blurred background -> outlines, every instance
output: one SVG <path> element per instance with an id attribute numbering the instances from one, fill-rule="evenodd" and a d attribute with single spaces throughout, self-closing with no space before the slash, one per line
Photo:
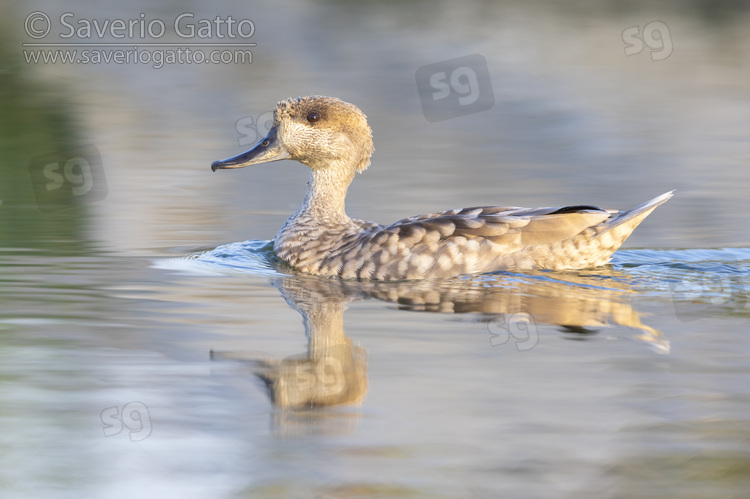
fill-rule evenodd
<path id="1" fill-rule="evenodd" d="M 105 4 L 25 2 L 4 7 L 2 47 L 2 112 L 3 224 L 11 224 L 1 237 L 37 238 L 48 230 L 84 230 L 95 243 L 110 250 L 150 250 L 166 246 L 200 246 L 250 238 L 270 238 L 303 196 L 307 174 L 303 166 L 281 162 L 245 171 L 210 173 L 210 161 L 236 154 L 256 138 L 252 123 L 285 97 L 312 94 L 332 95 L 357 104 L 368 115 L 377 147 L 372 167 L 353 184 L 348 204 L 351 215 L 385 223 L 413 214 L 476 204 L 555 205 L 585 202 L 624 209 L 675 187 L 679 193 L 628 241 L 633 246 L 674 247 L 717 247 L 748 244 L 740 215 L 747 211 L 748 151 L 748 44 L 744 2 L 666 2 L 658 6 L 637 2 L 470 2 L 458 6 L 448 2 L 281 2 L 221 2 L 211 6 L 134 2 Z M 107 35 L 81 39 L 59 20 L 68 11 L 66 22 L 78 30 L 84 21 L 129 20 L 162 21 L 167 30 L 156 42 L 185 42 L 174 32 L 173 21 L 187 11 L 183 32 L 202 19 L 250 19 L 256 31 L 243 41 L 252 42 L 252 63 L 206 64 L 99 63 L 73 64 L 26 63 L 29 53 L 42 51 L 21 44 L 45 42 L 123 42 Z M 32 157 L 90 144 L 99 149 L 107 191 L 102 200 L 65 213 L 37 214 L 27 171 Z M 426 121 L 414 75 L 419 67 L 477 53 L 485 58 L 495 102 L 491 109 L 436 122 Z M 37 10 L 49 15 L 50 34 L 35 40 L 24 31 L 26 17 Z M 194 39 L 200 42 L 222 42 L 228 39 Z"/>
<path id="2" fill-rule="evenodd" d="M 136 494 L 147 497 L 648 497 L 741 497 L 749 488 L 748 428 L 746 279 L 721 289 L 745 301 L 687 321 L 672 302 L 669 282 L 694 282 L 706 268 L 747 279 L 750 169 L 750 2 L 738 0 L 630 1 L 374 1 L 316 0 L 64 2 L 30 0 L 0 4 L 0 352 L 4 353 L 0 488 L 3 497 L 119 497 Z M 280 162 L 234 171 L 210 172 L 211 161 L 235 155 L 262 138 L 277 100 L 309 94 L 331 95 L 356 104 L 368 115 L 376 147 L 370 168 L 353 183 L 346 202 L 349 216 L 386 223 L 415 214 L 475 205 L 553 206 L 583 203 L 625 209 L 675 188 L 675 197 L 652 214 L 625 243 L 624 269 L 663 259 L 671 261 L 667 277 L 647 265 L 620 277 L 639 293 L 632 305 L 673 343 L 670 356 L 652 352 L 621 322 L 588 341 L 566 341 L 555 326 L 539 325 L 539 346 L 528 353 L 489 347 L 486 325 L 430 314 L 409 314 L 372 299 L 347 311 L 348 333 L 370 356 L 369 389 L 364 408 L 345 420 L 300 416 L 291 426 L 313 421 L 330 431 L 278 439 L 279 417 L 262 388 L 246 373 L 214 374 L 208 350 L 253 350 L 279 359 L 305 350 L 304 329 L 267 277 L 281 277 L 261 266 L 232 278 L 156 269 L 154 262 L 244 240 L 269 240 L 302 201 L 309 172 L 300 163 Z M 206 56 L 219 43 L 253 44 L 220 47 L 229 62 L 156 62 L 157 53 L 191 47 Z M 149 422 L 147 440 L 117 433 L 116 423 L 128 406 L 141 430 Z M 146 62 L 103 62 L 117 50 L 148 55 Z M 477 106 L 454 104 L 475 90 L 471 75 L 477 76 Z M 242 36 L 229 37 L 228 17 L 244 22 Z M 141 38 L 139 29 L 162 26 L 163 36 Z M 74 51 L 77 63 L 50 62 L 65 51 Z M 435 96 L 441 82 L 450 94 L 443 105 Z M 120 38 L 116 20 L 137 30 Z M 98 51 L 99 60 L 81 61 L 84 51 Z M 249 50 L 251 61 L 230 59 Z M 533 285 L 523 293 L 546 297 Z"/>

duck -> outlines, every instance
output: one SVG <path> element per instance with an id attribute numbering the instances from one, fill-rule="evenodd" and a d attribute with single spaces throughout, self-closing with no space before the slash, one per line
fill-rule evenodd
<path id="1" fill-rule="evenodd" d="M 280 260 L 300 273 L 347 279 L 389 281 L 455 277 L 459 275 L 509 271 L 550 270 L 577 270 L 605 265 L 637 226 L 657 207 L 672 197 L 674 191 L 667 192 L 629 210 L 604 209 L 588 204 L 537 208 L 482 206 L 457 209 L 409 217 L 388 225 L 350 218 L 345 211 L 345 200 L 348 188 L 356 175 L 369 167 L 374 149 L 371 129 L 363 112 L 356 106 L 337 98 L 314 95 L 283 100 L 276 105 L 272 126 L 267 135 L 247 152 L 211 163 L 212 172 L 289 159 L 300 162 L 312 171 L 301 208 L 290 216 L 273 240 L 274 253 Z"/>

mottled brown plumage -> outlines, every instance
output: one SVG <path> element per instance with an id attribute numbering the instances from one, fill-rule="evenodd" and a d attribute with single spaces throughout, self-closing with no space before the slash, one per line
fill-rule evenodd
<path id="1" fill-rule="evenodd" d="M 308 166 L 312 172 L 304 202 L 298 211 L 290 217 L 274 239 L 274 250 L 279 258 L 301 272 L 326 276 L 381 280 L 417 279 L 502 270 L 551 269 L 581 269 L 605 264 L 640 222 L 656 207 L 670 198 L 672 193 L 668 192 L 629 211 L 605 210 L 591 206 L 573 206 L 552 208 L 478 207 L 459 209 L 407 218 L 386 226 L 349 218 L 344 210 L 346 192 L 356 172 L 368 167 L 373 149 L 371 131 L 365 116 L 357 107 L 335 98 L 312 96 L 282 101 L 277 105 L 274 123 L 267 137 L 251 150 L 236 157 L 213 163 L 212 169 L 241 167 L 283 159 L 294 159 Z"/>

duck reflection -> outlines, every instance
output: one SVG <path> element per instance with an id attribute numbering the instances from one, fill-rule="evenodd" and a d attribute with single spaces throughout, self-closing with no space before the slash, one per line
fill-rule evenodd
<path id="1" fill-rule="evenodd" d="M 322 407 L 361 405 L 367 391 L 367 355 L 365 349 L 354 344 L 344 331 L 343 312 L 349 302 L 365 298 L 367 294 L 348 283 L 322 278 L 299 275 L 275 279 L 274 284 L 291 307 L 302 315 L 308 346 L 306 353 L 281 359 L 248 359 L 234 353 L 211 352 L 212 359 L 249 362 L 252 373 L 262 381 L 274 406 L 272 429 L 276 434 L 289 435 L 304 433 L 345 433 L 354 427 L 360 416 L 357 412 L 316 411 Z"/>
<path id="2" fill-rule="evenodd" d="M 537 328 L 538 324 L 557 325 L 564 332 L 580 338 L 597 333 L 604 326 L 622 326 L 635 329 L 638 338 L 662 353 L 669 352 L 669 344 L 659 331 L 643 323 L 640 315 L 630 304 L 633 292 L 627 275 L 612 269 L 598 269 L 589 273 L 577 272 L 500 273 L 436 280 L 393 282 L 361 282 L 302 275 L 293 275 L 276 278 L 274 284 L 291 307 L 302 315 L 308 346 L 305 354 L 284 359 L 250 359 L 253 373 L 262 380 L 276 410 L 274 420 L 276 429 L 314 425 L 319 432 L 322 420 L 331 421 L 341 431 L 341 417 L 356 419 L 356 413 L 334 413 L 316 410 L 322 407 L 359 405 L 364 399 L 368 388 L 366 350 L 353 343 L 344 330 L 344 311 L 349 303 L 368 298 L 394 303 L 402 310 L 460 314 L 468 314 L 473 321 L 487 322 L 491 346 L 503 343 L 513 338 L 519 351 L 532 349 L 539 340 Z M 213 359 L 238 359 L 236 355 L 214 353 Z"/>
<path id="3" fill-rule="evenodd" d="M 346 290 L 337 286 L 331 281 L 307 277 L 291 277 L 279 280 L 275 284 L 289 305 L 302 315 L 308 342 L 307 354 L 287 358 L 279 362 L 264 361 L 255 374 L 264 381 L 275 407 L 286 409 L 310 409 L 324 406 L 353 405 L 361 403 L 367 390 L 367 358 L 365 349 L 354 345 L 344 330 L 343 314 L 347 303 L 354 297 L 346 294 Z"/>

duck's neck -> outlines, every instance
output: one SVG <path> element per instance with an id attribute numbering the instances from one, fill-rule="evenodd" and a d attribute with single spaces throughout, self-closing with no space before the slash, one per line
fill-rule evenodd
<path id="1" fill-rule="evenodd" d="M 345 199 L 347 190 L 354 177 L 354 170 L 347 165 L 332 164 L 325 168 L 313 170 L 307 187 L 307 192 L 303 204 L 292 218 L 299 219 L 317 220 L 328 225 L 345 224 L 350 220 L 345 212 Z"/>

